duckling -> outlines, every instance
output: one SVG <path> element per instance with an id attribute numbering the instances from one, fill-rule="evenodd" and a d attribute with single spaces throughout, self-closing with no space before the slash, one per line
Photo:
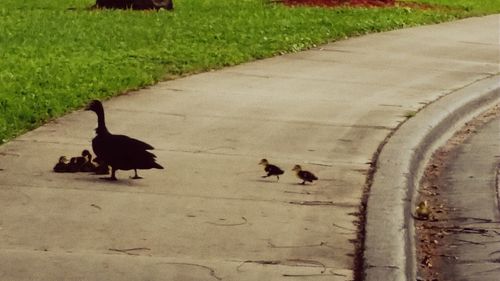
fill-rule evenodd
<path id="1" fill-rule="evenodd" d="M 80 172 L 83 166 L 87 161 L 86 157 L 82 156 L 79 156 L 70 158 L 68 166 L 68 172 Z"/>
<path id="2" fill-rule="evenodd" d="M 83 150 L 81 155 L 85 160 L 85 161 L 80 168 L 80 171 L 83 172 L 92 172 L 96 170 L 96 164 L 95 166 L 92 162 L 92 156 L 89 151 L 85 149 L 86 150 Z"/>
<path id="3" fill-rule="evenodd" d="M 279 181 L 279 175 L 285 174 L 284 173 L 284 171 L 278 167 L 269 163 L 267 159 L 261 159 L 261 162 L 260 160 L 259 165 L 264 165 L 265 167 L 264 169 L 267 174 L 267 175 L 261 177 L 264 178 L 271 176 L 275 176 L 277 177 L 277 181 Z"/>
<path id="4" fill-rule="evenodd" d="M 54 166 L 53 171 L 59 173 L 69 172 L 68 171 L 68 165 L 69 167 L 68 161 L 66 157 L 67 156 L 60 156 L 60 157 L 57 164 Z"/>
<path id="5" fill-rule="evenodd" d="M 109 174 L 109 166 L 107 165 L 97 157 L 92 160 L 92 161 L 98 165 L 95 165 L 95 169 L 94 170 L 95 174 L 100 175 L 105 175 Z"/>
<path id="6" fill-rule="evenodd" d="M 431 211 L 426 200 L 422 201 L 421 201 L 415 209 L 416 217 L 417 218 L 422 220 L 426 220 L 430 218 L 431 212 Z"/>
<path id="7" fill-rule="evenodd" d="M 296 164 L 292 170 L 293 171 L 295 171 L 298 178 L 299 177 L 304 182 L 300 183 L 304 185 L 307 182 L 311 182 L 311 184 L 314 180 L 318 180 L 318 178 L 312 173 L 308 171 L 302 170 L 301 166 Z"/>

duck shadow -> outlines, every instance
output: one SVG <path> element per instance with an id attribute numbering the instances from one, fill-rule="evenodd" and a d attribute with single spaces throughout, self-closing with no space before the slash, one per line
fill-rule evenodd
<path id="1" fill-rule="evenodd" d="M 248 181 L 252 182 L 267 183 L 271 184 L 272 183 L 277 184 L 275 183 L 280 183 L 280 182 L 275 180 L 262 178 L 257 178 L 259 179 L 252 179 Z"/>
<path id="2" fill-rule="evenodd" d="M 278 181 L 271 179 L 262 178 L 259 178 L 255 179 L 248 180 L 251 182 L 263 183 L 272 184 L 280 184 L 289 186 L 300 187 L 309 188 L 315 186 L 312 184 L 303 184 L 299 182 L 294 182 Z"/>
<path id="3" fill-rule="evenodd" d="M 116 180 L 109 180 L 107 177 L 103 177 L 103 175 L 91 174 L 89 174 L 85 176 L 81 175 L 73 179 L 80 182 L 85 182 L 91 184 L 102 184 L 112 186 L 142 186 L 138 180 L 134 180 L 129 178 L 125 178 L 121 179 L 119 178 Z"/>

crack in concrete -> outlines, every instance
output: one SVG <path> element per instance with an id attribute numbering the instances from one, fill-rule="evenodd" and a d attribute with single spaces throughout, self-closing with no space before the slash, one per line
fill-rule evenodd
<path id="1" fill-rule="evenodd" d="M 248 223 L 248 220 L 243 216 L 242 215 L 243 222 L 239 223 L 230 223 L 226 224 L 222 223 L 206 222 L 208 224 L 219 226 L 237 226 L 244 225 Z"/>
<path id="2" fill-rule="evenodd" d="M 323 241 L 317 244 L 301 245 L 285 245 L 287 246 L 278 245 L 274 244 L 269 238 L 268 242 L 268 246 L 271 248 L 279 248 L 277 249 L 284 248 L 300 248 L 319 247 L 327 247 L 333 249 L 338 249 L 338 248 L 328 245 L 328 243 Z"/>
<path id="3" fill-rule="evenodd" d="M 285 260 L 248 260 L 244 261 L 236 268 L 238 272 L 242 272 L 241 267 L 242 267 L 246 264 L 250 263 L 264 265 L 280 265 L 296 267 L 319 267 L 323 269 L 319 272 L 322 274 L 325 273 L 327 268 L 326 265 L 318 261 L 313 260 L 297 259 L 287 259 Z"/>
<path id="4" fill-rule="evenodd" d="M 372 265 L 370 264 L 366 266 L 369 268 L 383 268 L 399 270 L 401 268 L 397 266 L 387 265 Z"/>
<path id="5" fill-rule="evenodd" d="M 110 248 L 107 250 L 111 251 L 123 253 L 128 255 L 132 255 L 137 256 L 141 254 L 135 253 L 133 252 L 137 251 L 148 251 L 152 250 L 150 248 L 142 247 L 138 247 L 136 248 L 130 248 L 124 249 Z"/>
<path id="6" fill-rule="evenodd" d="M 155 263 L 158 265 L 162 264 L 173 265 L 181 265 L 199 267 L 208 270 L 210 275 L 211 276 L 217 280 L 223 280 L 222 278 L 217 275 L 215 269 L 212 268 L 204 265 L 192 263 L 174 262 L 162 262 L 160 263 Z"/>
<path id="7" fill-rule="evenodd" d="M 358 205 L 357 204 L 349 203 L 341 203 L 330 201 L 320 201 L 314 200 L 316 201 L 291 201 L 288 203 L 294 205 L 313 206 L 333 206 L 340 207 L 351 208 L 358 207 Z"/>
<path id="8" fill-rule="evenodd" d="M 353 233 L 354 233 L 358 230 L 355 229 L 352 229 L 338 225 L 339 224 L 332 223 L 332 226 L 342 229 L 347 230 Z"/>
<path id="9" fill-rule="evenodd" d="M 336 273 L 330 270 L 329 273 L 325 274 L 321 273 L 322 274 L 282 274 L 283 277 L 317 277 L 332 276 L 347 277 L 347 275 L 343 274 Z"/>

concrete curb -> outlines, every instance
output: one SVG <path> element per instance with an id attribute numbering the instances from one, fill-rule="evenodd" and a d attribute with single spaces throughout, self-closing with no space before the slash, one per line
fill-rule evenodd
<path id="1" fill-rule="evenodd" d="M 416 280 L 416 265 L 413 220 L 411 216 L 412 202 L 425 165 L 431 154 L 448 139 L 459 128 L 465 123 L 486 109 L 500 102 L 500 76 L 496 75 L 476 82 L 452 92 L 427 106 L 397 129 L 384 146 L 378 158 L 376 170 L 368 198 L 366 214 L 366 226 L 364 260 L 364 281 L 411 281 Z"/>

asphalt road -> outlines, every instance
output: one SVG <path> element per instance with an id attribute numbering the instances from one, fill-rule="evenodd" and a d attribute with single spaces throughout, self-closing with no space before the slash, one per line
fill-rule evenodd
<path id="1" fill-rule="evenodd" d="M 496 118 L 483 127 L 477 129 L 476 133 L 455 149 L 451 151 L 441 178 L 440 192 L 447 209 L 447 218 L 453 229 L 449 229 L 444 241 L 439 245 L 443 256 L 441 267 L 434 269 L 441 272 L 442 280 L 467 281 L 498 281 L 500 274 L 500 213 L 498 201 L 498 174 L 500 167 L 500 118 Z"/>
<path id="2" fill-rule="evenodd" d="M 426 200 L 431 211 L 429 220 L 416 220 L 419 280 L 467 281 L 484 280 L 498 280 L 500 252 L 500 222 L 499 195 L 500 147 L 500 104 L 471 120 L 454 134 L 446 143 L 436 151 L 427 166 L 420 190 L 419 201 Z"/>

